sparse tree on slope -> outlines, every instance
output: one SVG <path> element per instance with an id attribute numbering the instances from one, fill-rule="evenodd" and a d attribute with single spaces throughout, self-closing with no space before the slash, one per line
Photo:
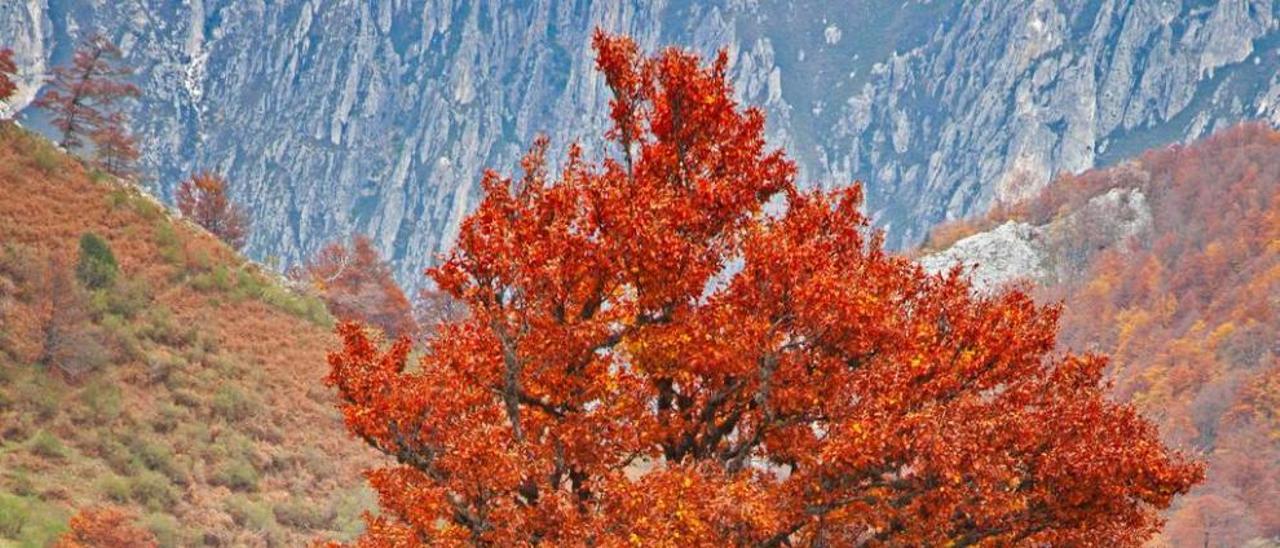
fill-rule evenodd
<path id="1" fill-rule="evenodd" d="M 221 176 L 208 172 L 194 175 L 180 185 L 176 193 L 176 203 L 182 215 L 203 227 L 235 249 L 239 249 L 244 245 L 249 225 L 248 216 L 241 206 L 232 201 L 228 195 L 227 182 Z"/>
<path id="2" fill-rule="evenodd" d="M 1139 544 L 1159 527 L 1159 511 L 1201 478 L 1201 467 L 1164 447 L 1151 423 L 1107 397 L 1102 357 L 1054 354 L 1058 308 L 1038 306 L 1021 290 L 976 297 L 958 273 L 930 276 L 909 260 L 887 254 L 863 214 L 859 187 L 827 193 L 797 189 L 793 162 L 765 148 L 761 111 L 738 108 L 726 78 L 727 54 L 704 67 L 695 55 L 672 48 L 646 59 L 629 38 L 596 35 L 597 65 L 613 93 L 611 138 L 619 153 L 594 164 L 574 147 L 557 177 L 548 172 L 543 138 L 524 159 L 519 180 L 486 173 L 483 200 L 461 229 L 455 250 L 431 274 L 441 289 L 468 306 L 468 315 L 440 327 L 416 367 L 408 368 L 409 342 L 403 339 L 384 349 L 357 324 L 341 324 L 342 348 L 331 353 L 329 383 L 337 387 L 348 429 L 399 463 L 368 473 L 382 508 L 362 539 L 367 545 L 800 545 Z"/>
<path id="3" fill-rule="evenodd" d="M 389 267 L 381 258 L 369 238 L 360 235 L 353 238 L 350 246 L 337 242 L 327 245 L 314 257 L 303 265 L 300 276 L 320 293 L 331 313 L 339 319 L 360 321 L 378 327 L 389 337 L 410 336 L 416 331 L 411 306 L 403 291 L 396 283 Z"/>
<path id="4" fill-rule="evenodd" d="M 138 87 L 123 80 L 134 72 L 131 68 L 119 65 L 121 53 L 118 47 L 103 36 L 94 36 L 85 40 L 75 51 L 71 66 L 56 67 L 49 82 L 49 89 L 33 104 L 50 112 L 53 126 L 60 132 L 59 145 L 69 150 L 81 146 L 85 138 L 91 138 L 95 132 L 119 124 L 122 119 L 116 116 L 116 104 L 123 99 L 140 96 Z"/>
<path id="5" fill-rule="evenodd" d="M 105 171 L 119 177 L 130 177 L 136 175 L 134 164 L 140 156 L 136 141 L 126 128 L 125 119 L 121 113 L 112 116 L 105 125 L 93 131 L 90 137 L 94 145 L 95 161 L 96 165 Z"/>
<path id="6" fill-rule="evenodd" d="M 12 80 L 17 71 L 17 67 L 13 59 L 13 50 L 6 48 L 0 48 L 0 101 L 7 101 L 16 90 L 16 85 Z"/>

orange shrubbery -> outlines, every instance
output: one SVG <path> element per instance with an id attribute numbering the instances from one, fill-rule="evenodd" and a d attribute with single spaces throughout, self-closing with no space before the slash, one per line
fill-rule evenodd
<path id="1" fill-rule="evenodd" d="M 70 531 L 63 536 L 54 544 L 54 548 L 154 548 L 158 546 L 155 537 L 151 532 L 137 527 L 134 523 L 136 516 L 118 507 L 85 508 L 70 519 Z"/>

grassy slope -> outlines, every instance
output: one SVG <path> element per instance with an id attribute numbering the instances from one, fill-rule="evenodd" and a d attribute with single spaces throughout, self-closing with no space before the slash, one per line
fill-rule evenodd
<path id="1" fill-rule="evenodd" d="M 0 123 L 0 256 L 10 271 L 27 271 L 28 276 L 0 274 L 0 545 L 41 545 L 66 526 L 66 519 L 78 506 L 111 503 L 132 507 L 165 544 L 296 545 L 316 537 L 348 537 L 359 528 L 359 513 L 374 504 L 358 473 L 376 458 L 361 445 L 348 439 L 332 403 L 332 394 L 319 383 L 325 371 L 324 351 L 333 344 L 327 315 L 317 300 L 291 293 L 207 233 L 169 215 L 153 200 L 129 186 L 90 172 L 40 138 L 6 123 Z M 70 383 L 38 366 L 44 301 L 40 271 L 56 255 L 74 265 L 79 236 L 91 231 L 107 239 L 121 267 L 116 293 L 94 295 L 94 316 L 111 348 L 106 364 Z"/>

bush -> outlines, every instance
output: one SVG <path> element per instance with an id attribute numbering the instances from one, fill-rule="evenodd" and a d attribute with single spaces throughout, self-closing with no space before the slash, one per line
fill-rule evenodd
<path id="1" fill-rule="evenodd" d="M 314 530 L 327 529 L 337 516 L 331 508 L 319 508 L 312 502 L 300 499 L 294 498 L 283 502 L 276 506 L 273 511 L 276 521 L 283 525 L 300 529 Z"/>
<path id="2" fill-rule="evenodd" d="M 107 293 L 106 312 L 129 319 L 133 319 L 150 304 L 151 297 L 147 283 L 142 280 L 131 279 L 116 284 L 114 288 Z"/>
<path id="3" fill-rule="evenodd" d="M 268 533 L 277 533 L 279 528 L 272 511 L 268 504 L 252 501 L 247 496 L 237 494 L 230 497 L 224 502 L 224 507 L 236 525 L 259 532 Z"/>
<path id="4" fill-rule="evenodd" d="M 42 143 L 34 147 L 31 153 L 31 157 L 37 169 L 46 174 L 53 174 L 64 164 L 60 153 L 50 145 Z"/>
<path id="5" fill-rule="evenodd" d="M 180 265 L 185 263 L 185 250 L 172 224 L 167 219 L 158 219 L 153 225 L 153 235 L 160 250 L 160 255 L 169 263 L 175 265 Z"/>
<path id="6" fill-rule="evenodd" d="M 102 426 L 110 423 L 117 419 L 122 413 L 122 395 L 118 386 L 105 379 L 99 379 L 90 383 L 81 391 L 80 398 L 84 407 L 84 418 L 93 425 Z"/>
<path id="7" fill-rule="evenodd" d="M 175 457 L 172 449 L 145 436 L 131 438 L 129 444 L 130 450 L 142 465 L 149 470 L 161 473 L 171 480 L 179 480 L 183 478 L 182 470 L 175 462 Z"/>
<path id="8" fill-rule="evenodd" d="M 105 476 L 98 481 L 98 489 L 101 494 L 109 500 L 118 503 L 125 503 L 129 502 L 131 496 L 130 485 L 126 480 L 116 475 L 111 475 Z"/>
<path id="9" fill-rule="evenodd" d="M 67 449 L 61 440 L 46 431 L 41 430 L 29 441 L 29 450 L 34 454 L 44 458 L 61 460 L 67 456 Z"/>
<path id="10" fill-rule="evenodd" d="M 105 240 L 93 233 L 86 233 L 81 236 L 79 245 L 80 249 L 76 270 L 77 278 L 87 287 L 91 289 L 99 289 L 110 287 L 114 282 L 119 270 L 118 264 L 108 244 Z"/>
<path id="11" fill-rule="evenodd" d="M 28 502 L 22 498 L 6 494 L 0 494 L 0 537 L 15 540 L 19 539 L 29 515 L 30 510 Z"/>
<path id="12" fill-rule="evenodd" d="M 154 471 L 144 470 L 130 480 L 130 495 L 133 500 L 153 511 L 160 511 L 170 507 L 177 499 L 177 493 L 171 482 L 163 475 Z"/>
<path id="13" fill-rule="evenodd" d="M 153 513 L 144 517 L 141 521 L 141 525 L 155 536 L 158 544 L 163 547 L 179 546 L 183 544 L 183 539 L 181 533 L 181 527 L 178 521 L 174 516 L 163 513 Z"/>
<path id="14" fill-rule="evenodd" d="M 234 459 L 222 464 L 213 477 L 213 484 L 224 486 L 234 490 L 243 491 L 255 491 L 260 478 L 257 470 L 245 459 Z"/>
<path id="15" fill-rule="evenodd" d="M 69 516 L 65 510 L 55 505 L 35 499 L 0 493 L 0 537 L 16 541 L 16 545 L 23 547 L 50 546 L 67 528 L 67 520 Z"/>
<path id="16" fill-rule="evenodd" d="M 234 386 L 224 385 L 217 390 L 210 403 L 214 415 L 233 422 L 248 419 L 257 413 L 259 405 Z"/>

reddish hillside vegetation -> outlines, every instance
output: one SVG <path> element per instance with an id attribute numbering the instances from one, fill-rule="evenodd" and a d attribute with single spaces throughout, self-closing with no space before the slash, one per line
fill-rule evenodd
<path id="1" fill-rule="evenodd" d="M 376 461 L 360 444 L 347 441 L 330 392 L 320 385 L 325 349 L 334 345 L 330 318 L 319 300 L 295 293 L 201 229 L 177 219 L 134 187 L 85 168 L 41 139 L 8 123 L 0 123 L 0 544 L 44 545 L 65 532 L 72 514 L 118 516 L 115 506 L 162 545 L 300 545 L 314 538 L 349 538 L 361 528 L 360 513 L 374 504 L 358 472 Z"/>
<path id="2" fill-rule="evenodd" d="M 1032 202 L 1001 210 L 981 220 L 955 224 L 938 231 L 931 247 L 940 248 L 962 237 L 1011 219 L 1046 227 L 1070 227 L 1070 237 L 1044 237 L 1058 246 L 1047 250 L 1051 260 L 1071 264 L 1075 275 L 1040 290 L 1044 299 L 1065 302 L 1061 347 L 1111 354 L 1115 397 L 1132 402 L 1158 424 L 1168 443 L 1200 452 L 1208 464 L 1207 480 L 1171 510 L 1162 538 L 1178 546 L 1237 546 L 1253 540 L 1280 538 L 1280 133 L 1261 125 L 1242 125 L 1188 146 L 1175 146 L 1153 151 L 1123 165 L 1063 178 Z M 1150 206 L 1151 227 L 1123 243 L 1109 241 L 1105 224 L 1056 223 L 1096 197 L 1116 188 L 1141 190 Z"/>

